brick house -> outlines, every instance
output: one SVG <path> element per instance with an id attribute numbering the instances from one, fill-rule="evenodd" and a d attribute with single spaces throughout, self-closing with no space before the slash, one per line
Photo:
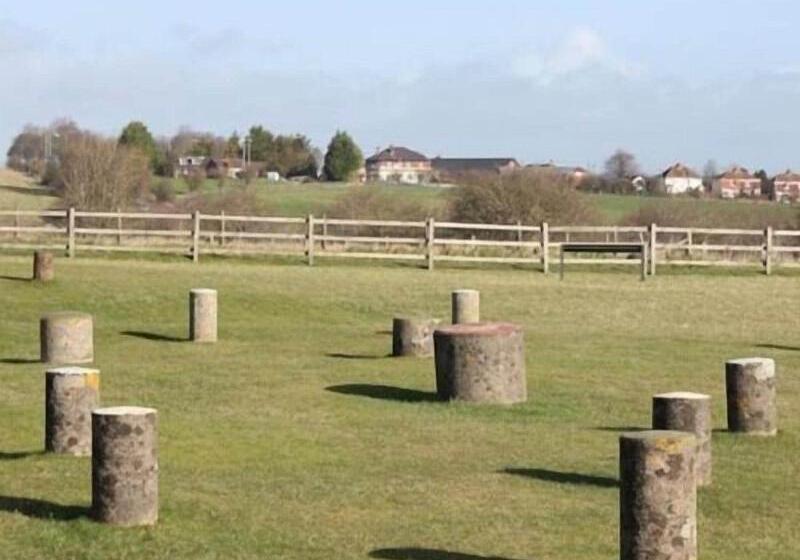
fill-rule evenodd
<path id="1" fill-rule="evenodd" d="M 784 173 L 776 175 L 772 180 L 772 198 L 777 201 L 781 201 L 785 200 L 794 202 L 800 198 L 800 174 L 787 169 Z"/>
<path id="2" fill-rule="evenodd" d="M 681 194 L 693 191 L 703 191 L 703 184 L 701 176 L 690 168 L 680 163 L 676 163 L 662 173 L 662 181 L 666 194 Z"/>
<path id="3" fill-rule="evenodd" d="M 424 155 L 404 147 L 391 146 L 366 159 L 365 164 L 365 180 L 371 182 L 394 182 L 410 184 L 416 184 L 430 181 L 432 174 L 431 161 Z"/>
<path id="4" fill-rule="evenodd" d="M 715 177 L 712 184 L 712 193 L 722 198 L 726 198 L 730 199 L 742 196 L 755 198 L 761 196 L 761 179 L 749 172 L 746 168 L 739 166 L 735 166 L 727 171 Z"/>

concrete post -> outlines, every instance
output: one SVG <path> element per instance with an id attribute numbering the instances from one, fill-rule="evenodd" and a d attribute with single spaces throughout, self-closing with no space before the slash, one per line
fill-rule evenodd
<path id="1" fill-rule="evenodd" d="M 99 406 L 99 370 L 77 367 L 62 367 L 47 370 L 45 386 L 45 450 L 49 452 L 79 456 L 91 455 L 91 411 Z"/>
<path id="2" fill-rule="evenodd" d="M 452 324 L 476 323 L 480 322 L 480 294 L 477 290 L 463 289 L 453 291 L 451 295 L 452 317 Z"/>
<path id="3" fill-rule="evenodd" d="M 66 311 L 46 314 L 40 320 L 40 354 L 42 362 L 54 365 L 63 365 L 91 363 L 94 359 L 93 350 L 93 319 L 91 314 Z"/>
<path id="4" fill-rule="evenodd" d="M 212 343 L 217 341 L 217 291 L 212 289 L 192 289 L 190 292 L 190 330 L 189 337 L 191 341 L 197 342 Z"/>
<path id="5" fill-rule="evenodd" d="M 53 280 L 55 275 L 54 266 L 54 257 L 52 253 L 48 251 L 34 251 L 33 274 L 33 279 L 42 282 L 48 282 Z"/>
<path id="6" fill-rule="evenodd" d="M 686 432 L 664 431 L 647 431 L 620 435 L 620 560 L 697 560 L 696 496 L 695 461 L 697 442 L 694 435 Z"/>
<path id="7" fill-rule="evenodd" d="M 527 396 L 523 333 L 521 327 L 507 323 L 455 324 L 434 330 L 435 361 L 437 393 L 441 400 L 458 400 L 477 403 L 510 404 L 526 402 Z"/>
<path id="8" fill-rule="evenodd" d="M 397 317 L 393 321 L 393 334 L 392 355 L 398 357 L 403 356 L 428 357 L 433 355 L 433 331 L 441 322 L 437 319 L 426 319 Z"/>
<path id="9" fill-rule="evenodd" d="M 777 380 L 774 360 L 763 358 L 748 358 L 726 361 L 726 381 L 728 428 L 732 432 L 763 436 L 774 436 L 778 432 L 776 394 Z"/>
<path id="10" fill-rule="evenodd" d="M 654 395 L 652 406 L 652 426 L 654 430 L 669 430 L 693 433 L 697 439 L 696 472 L 698 486 L 710 486 L 712 481 L 712 438 L 711 399 L 709 395 L 687 392 L 674 392 Z"/>
<path id="11" fill-rule="evenodd" d="M 158 516 L 157 411 L 149 408 L 123 406 L 95 409 L 92 413 L 92 517 L 100 522 L 120 526 L 138 526 L 156 524 Z"/>

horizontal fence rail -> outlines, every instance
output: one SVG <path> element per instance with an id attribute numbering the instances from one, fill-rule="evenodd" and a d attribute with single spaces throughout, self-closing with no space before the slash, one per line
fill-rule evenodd
<path id="1" fill-rule="evenodd" d="M 800 266 L 800 230 L 763 230 L 666 227 L 653 224 L 645 227 L 597 226 L 551 226 L 547 224 L 486 224 L 437 221 L 432 218 L 422 221 L 339 219 L 323 217 L 235 216 L 226 214 L 121 212 L 91 212 L 72 209 L 62 210 L 0 210 L 0 249 L 62 248 L 72 258 L 80 251 L 118 251 L 181 254 L 198 261 L 201 255 L 273 254 L 303 256 L 310 265 L 316 257 L 421 261 L 430 269 L 438 262 L 530 264 L 548 273 L 551 258 L 564 243 L 637 243 L 647 245 L 649 275 L 655 274 L 659 264 L 721 266 L 760 265 L 768 275 L 775 266 Z M 592 263 L 638 265 L 639 259 L 623 259 L 598 253 L 565 259 L 568 264 L 587 264 Z"/>

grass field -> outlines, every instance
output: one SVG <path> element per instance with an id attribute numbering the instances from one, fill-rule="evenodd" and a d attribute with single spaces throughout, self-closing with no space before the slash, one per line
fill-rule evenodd
<path id="1" fill-rule="evenodd" d="M 0 209 L 38 210 L 51 207 L 57 200 L 50 191 L 35 184 L 33 180 L 19 173 L 0 167 Z"/>
<path id="2" fill-rule="evenodd" d="M 404 266 L 303 265 L 232 260 L 191 263 L 100 259 L 57 260 L 57 282 L 46 286 L 29 283 L 29 258 L 0 256 L 0 377 L 0 538 L 5 558 L 157 559 L 198 558 L 481 560 L 605 560 L 618 557 L 617 435 L 626 428 L 648 426 L 652 393 L 675 390 L 708 392 L 714 397 L 714 485 L 699 495 L 700 556 L 705 560 L 795 560 L 800 549 L 798 463 L 800 455 L 800 348 L 797 307 L 800 290 L 796 275 L 765 277 L 756 273 L 665 273 L 642 284 L 632 272 L 571 272 L 563 282 L 531 271 L 442 269 L 432 273 Z M 125 530 L 103 527 L 85 518 L 90 500 L 90 460 L 42 456 L 44 378 L 38 357 L 38 316 L 56 309 L 85 309 L 96 316 L 96 350 L 104 403 L 149 405 L 159 409 L 161 518 L 156 528 Z M 389 359 L 391 317 L 399 312 L 449 316 L 449 291 L 460 286 L 481 289 L 484 318 L 521 322 L 526 332 L 529 403 L 511 408 L 435 403 L 432 360 Z M 725 432 L 723 360 L 752 354 L 776 358 L 780 377 L 781 434 L 772 440 L 737 437 Z M 188 290 L 199 285 L 220 289 L 220 342 L 212 346 L 185 344 Z"/>

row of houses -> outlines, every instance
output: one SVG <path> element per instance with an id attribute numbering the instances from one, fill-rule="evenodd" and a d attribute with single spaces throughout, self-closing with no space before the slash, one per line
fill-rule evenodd
<path id="1" fill-rule="evenodd" d="M 716 196 L 728 199 L 743 197 L 754 198 L 765 196 L 777 201 L 797 201 L 800 197 L 800 174 L 790 170 L 778 174 L 765 182 L 758 176 L 741 166 L 734 166 L 721 174 L 714 176 L 711 182 L 711 193 Z M 662 173 L 662 180 L 664 189 L 667 194 L 681 194 L 693 191 L 703 191 L 705 187 L 702 177 L 690 168 L 680 163 L 676 163 Z"/>
<path id="2" fill-rule="evenodd" d="M 209 178 L 227 178 L 234 179 L 243 178 L 248 172 L 255 176 L 262 176 L 271 181 L 276 181 L 281 178 L 277 172 L 267 170 L 267 163 L 257 161 L 245 161 L 239 158 L 217 158 L 202 156 L 183 156 L 178 158 L 178 163 L 173 174 L 177 177 L 186 177 L 200 175 Z"/>
<path id="3" fill-rule="evenodd" d="M 396 182 L 410 184 L 434 182 L 454 182 L 465 176 L 473 174 L 505 174 L 524 167 L 514 158 L 509 157 L 493 158 L 453 158 L 439 157 L 429 158 L 420 153 L 405 147 L 389 146 L 366 159 L 364 168 L 360 172 L 360 179 L 364 182 Z M 544 170 L 550 170 L 567 175 L 573 182 L 578 183 L 589 175 L 587 171 L 580 167 L 564 167 L 548 163 L 539 165 L 528 165 Z"/>

